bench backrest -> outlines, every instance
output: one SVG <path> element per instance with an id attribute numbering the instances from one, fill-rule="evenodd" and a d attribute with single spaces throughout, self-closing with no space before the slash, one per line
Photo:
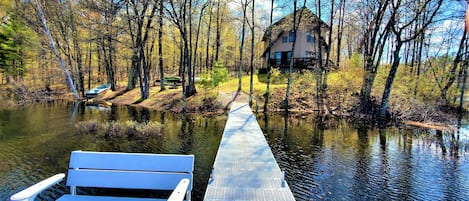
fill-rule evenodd
<path id="1" fill-rule="evenodd" d="M 67 180 L 67 185 L 72 188 L 73 195 L 76 187 L 93 187 L 112 188 L 141 189 L 174 190 L 181 179 L 186 178 L 190 180 L 188 191 L 192 190 L 193 173 L 194 165 L 194 155 L 188 155 L 155 154 L 135 153 L 96 152 L 79 151 L 73 151 L 71 155 Z"/>

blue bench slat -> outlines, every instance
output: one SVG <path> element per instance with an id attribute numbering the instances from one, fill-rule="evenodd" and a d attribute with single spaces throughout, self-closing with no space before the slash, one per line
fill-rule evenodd
<path id="1" fill-rule="evenodd" d="M 70 195 L 65 195 L 55 201 L 165 201 L 166 199 L 145 198 L 137 198 L 123 197 L 119 197 L 99 196 L 94 196 L 78 195 L 74 196 Z"/>
<path id="2" fill-rule="evenodd" d="M 192 173 L 180 173 L 158 172 L 148 172 L 126 171 L 100 170 L 79 169 L 69 169 L 67 177 L 67 186 L 90 187 L 117 188 L 136 189 L 149 189 L 170 190 L 174 190 L 181 179 L 188 178 L 191 182 L 189 185 L 188 190 L 192 190 L 192 181 L 193 177 Z"/>
<path id="3" fill-rule="evenodd" d="M 72 151 L 69 166 L 70 169 L 77 168 L 102 169 L 119 170 L 131 170 L 150 171 L 173 172 L 193 172 L 194 156 L 192 155 L 180 155 L 158 154 L 132 153 L 97 152 Z"/>

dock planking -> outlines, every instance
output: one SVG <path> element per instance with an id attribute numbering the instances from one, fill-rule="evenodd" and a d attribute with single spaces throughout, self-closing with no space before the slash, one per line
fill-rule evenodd
<path id="1" fill-rule="evenodd" d="M 237 200 L 268 201 L 275 200 L 280 201 L 284 200 L 289 201 L 295 200 L 293 195 L 288 185 L 284 180 L 284 176 L 277 163 L 258 123 L 248 104 L 241 102 L 234 102 L 232 105 L 213 167 L 212 174 L 208 184 L 204 199 L 206 201 Z"/>

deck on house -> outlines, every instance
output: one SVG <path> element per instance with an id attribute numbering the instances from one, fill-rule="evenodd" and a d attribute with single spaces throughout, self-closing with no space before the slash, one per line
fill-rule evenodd
<path id="1" fill-rule="evenodd" d="M 209 201 L 234 200 L 254 200 L 259 201 L 263 200 L 268 201 L 276 200 L 295 201 L 294 197 L 288 185 L 284 180 L 284 176 L 277 163 L 258 123 L 255 117 L 247 103 L 237 101 L 233 103 L 228 118 L 223 135 L 214 164 L 212 174 L 206 192 L 204 200 Z"/>

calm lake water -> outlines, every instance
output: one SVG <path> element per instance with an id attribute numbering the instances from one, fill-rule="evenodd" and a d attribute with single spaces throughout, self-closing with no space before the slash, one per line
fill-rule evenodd
<path id="1" fill-rule="evenodd" d="M 277 115 L 266 116 L 259 114 L 257 118 L 282 169 L 286 171 L 287 180 L 297 200 L 469 200 L 469 146 L 467 132 L 462 132 L 459 136 L 443 133 L 440 138 L 435 131 L 408 130 L 389 128 L 385 131 L 361 127 L 345 122 L 335 122 L 325 128 L 324 121 L 307 117 L 303 118 L 287 118 Z M 0 200 L 6 200 L 15 192 L 56 173 L 66 172 L 70 153 L 74 150 L 194 154 L 196 159 L 195 164 L 193 200 L 202 200 L 205 189 L 226 121 L 226 116 L 208 118 L 196 115 L 187 116 L 132 107 L 91 108 L 67 102 L 44 103 L 13 110 L 0 110 Z M 122 139 L 116 140 L 107 140 L 89 135 L 74 134 L 74 124 L 86 120 L 109 121 L 120 121 L 133 120 L 141 122 L 150 121 L 162 122 L 163 126 L 162 137 L 143 141 Z M 39 200 L 52 200 L 68 190 L 62 182 L 58 187 L 41 195 Z"/>

